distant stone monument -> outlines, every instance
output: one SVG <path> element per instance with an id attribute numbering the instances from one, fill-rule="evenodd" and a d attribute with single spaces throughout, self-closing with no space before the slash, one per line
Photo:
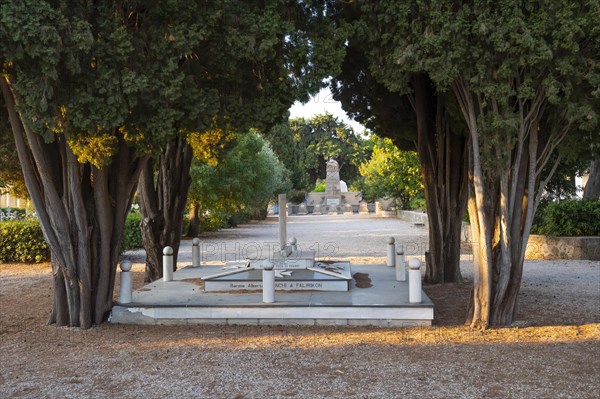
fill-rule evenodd
<path id="1" fill-rule="evenodd" d="M 326 162 L 326 195 L 339 195 L 341 192 L 340 185 L 339 166 L 338 162 L 331 158 Z"/>
<path id="2" fill-rule="evenodd" d="M 307 205 L 314 207 L 313 213 L 317 214 L 340 213 L 351 213 L 350 209 L 354 212 L 358 212 L 358 205 L 362 198 L 361 193 L 357 192 L 348 192 L 346 183 L 340 180 L 339 165 L 337 161 L 330 157 L 326 164 L 325 192 L 312 192 L 307 195 Z M 350 208 L 345 206 L 350 204 Z M 353 209 L 356 205 L 356 210 Z"/>

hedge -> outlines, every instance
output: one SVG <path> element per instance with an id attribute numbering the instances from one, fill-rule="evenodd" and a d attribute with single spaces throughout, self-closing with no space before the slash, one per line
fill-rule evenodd
<path id="1" fill-rule="evenodd" d="M 7 220 L 0 222 L 0 262 L 41 262 L 49 260 L 49 249 L 44 239 L 41 227 L 37 219 L 33 218 L 26 218 L 24 219 Z"/>
<path id="2" fill-rule="evenodd" d="M 142 248 L 143 246 L 143 242 L 140 228 L 141 216 L 140 212 L 131 211 L 127 216 L 124 229 L 122 242 L 121 247 L 122 252 L 133 249 Z"/>
<path id="3" fill-rule="evenodd" d="M 600 201 L 596 200 L 564 200 L 559 202 L 551 202 L 539 209 L 536 218 L 536 223 L 532 229 L 532 233 L 550 236 L 600 236 Z"/>

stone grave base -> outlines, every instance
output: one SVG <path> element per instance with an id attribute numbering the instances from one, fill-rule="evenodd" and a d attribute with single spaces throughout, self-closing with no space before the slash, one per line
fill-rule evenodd
<path id="1" fill-rule="evenodd" d="M 350 287 L 351 276 L 350 265 L 348 262 L 339 262 L 332 265 L 339 267 L 341 271 L 339 275 L 333 275 L 322 268 L 318 261 L 314 266 L 307 269 L 299 269 L 275 270 L 275 291 L 348 291 Z M 262 289 L 262 270 L 248 269 L 250 270 L 241 269 L 225 274 L 220 274 L 203 278 L 205 292 L 240 291 L 248 291 Z"/>
<path id="2" fill-rule="evenodd" d="M 305 325 L 309 326 L 332 325 L 370 325 L 382 327 L 401 327 L 430 326 L 433 319 L 433 302 L 422 292 L 423 303 L 414 304 L 408 303 L 408 283 L 395 281 L 395 269 L 382 265 L 356 265 L 352 264 L 353 279 L 348 282 L 350 290 L 341 292 L 327 292 L 316 290 L 298 290 L 276 291 L 274 303 L 263 303 L 261 288 L 223 292 L 205 292 L 203 277 L 215 274 L 222 270 L 222 266 L 203 266 L 198 268 L 186 267 L 175 272 L 173 282 L 156 281 L 133 293 L 133 302 L 126 304 L 115 303 L 113 307 L 110 322 L 118 324 L 169 325 L 216 324 L 231 325 Z"/>

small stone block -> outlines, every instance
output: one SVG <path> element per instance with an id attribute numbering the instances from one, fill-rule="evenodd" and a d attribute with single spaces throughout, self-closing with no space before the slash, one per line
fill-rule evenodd
<path id="1" fill-rule="evenodd" d="M 258 325 L 259 323 L 259 319 L 255 318 L 230 318 L 225 321 L 229 325 Z"/>
<path id="2" fill-rule="evenodd" d="M 353 326 L 366 326 L 383 327 L 387 327 L 390 325 L 389 324 L 388 320 L 368 319 L 348 319 L 348 325 Z"/>
<path id="3" fill-rule="evenodd" d="M 326 318 L 324 319 L 315 319 L 315 324 L 318 326 L 344 326 L 348 325 L 348 320 L 346 319 L 336 319 Z"/>
<path id="4" fill-rule="evenodd" d="M 220 318 L 189 318 L 191 319 L 187 319 L 187 324 L 190 325 L 221 325 L 226 324 L 227 320 L 228 319 Z"/>

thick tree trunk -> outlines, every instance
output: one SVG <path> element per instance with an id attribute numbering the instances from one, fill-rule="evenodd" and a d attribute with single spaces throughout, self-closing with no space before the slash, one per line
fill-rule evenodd
<path id="1" fill-rule="evenodd" d="M 460 264 L 460 250 L 462 221 L 465 213 L 467 200 L 467 141 L 465 136 L 451 133 L 447 117 L 444 97 L 436 92 L 432 84 L 426 75 L 418 75 L 413 79 L 418 138 L 417 146 L 422 168 L 429 225 L 429 249 L 426 255 L 425 283 L 441 283 L 461 281 Z"/>
<path id="2" fill-rule="evenodd" d="M 164 246 L 169 246 L 173 248 L 174 254 L 173 262 L 176 267 L 182 231 L 183 217 L 187 200 L 191 179 L 189 172 L 193 156 L 193 152 L 184 135 L 181 135 L 169 142 L 157 160 L 148 162 L 141 175 L 138 187 L 140 210 L 143 217 L 141 225 L 142 235 L 147 256 L 146 263 L 146 281 L 154 281 L 162 276 L 162 259 Z M 155 166 L 158 172 L 155 180 Z"/>
<path id="3" fill-rule="evenodd" d="M 50 248 L 54 280 L 54 301 L 49 323 L 87 328 L 93 324 L 103 322 L 111 308 L 116 269 L 126 215 L 131 204 L 140 171 L 146 160 L 135 155 L 135 150 L 128 147 L 121 134 L 113 132 L 118 139 L 118 151 L 107 166 L 97 168 L 88 164 L 80 164 L 68 145 L 65 136 L 58 134 L 53 143 L 46 143 L 42 137 L 34 134 L 17 110 L 18 96 L 11 87 L 7 78 L 0 78 L 0 84 L 7 108 L 18 154 L 27 187 L 39 218 L 45 238 Z"/>
<path id="4" fill-rule="evenodd" d="M 517 313 L 518 294 L 521 285 L 525 252 L 535 211 L 540 199 L 543 188 L 554 173 L 560 161 L 559 156 L 545 181 L 540 181 L 539 173 L 549 160 L 552 152 L 560 142 L 568 130 L 568 126 L 553 130 L 550 126 L 540 130 L 540 122 L 545 107 L 543 89 L 539 89 L 533 100 L 519 100 L 514 106 L 518 106 L 519 124 L 513 135 L 504 133 L 492 138 L 480 135 L 477 117 L 485 113 L 489 106 L 495 113 L 500 108 L 494 99 L 484 99 L 471 93 L 468 81 L 459 78 L 453 88 L 470 131 L 469 152 L 469 200 L 468 205 L 473 241 L 474 277 L 473 301 L 466 322 L 474 328 L 509 325 L 514 321 Z M 502 163 L 491 163 L 486 165 L 484 159 L 492 156 L 497 160 L 507 160 Z"/>
<path id="5" fill-rule="evenodd" d="M 600 199 L 600 160 L 596 159 L 597 160 L 592 161 L 590 167 L 588 180 L 584 189 L 583 199 L 596 200 Z"/>

